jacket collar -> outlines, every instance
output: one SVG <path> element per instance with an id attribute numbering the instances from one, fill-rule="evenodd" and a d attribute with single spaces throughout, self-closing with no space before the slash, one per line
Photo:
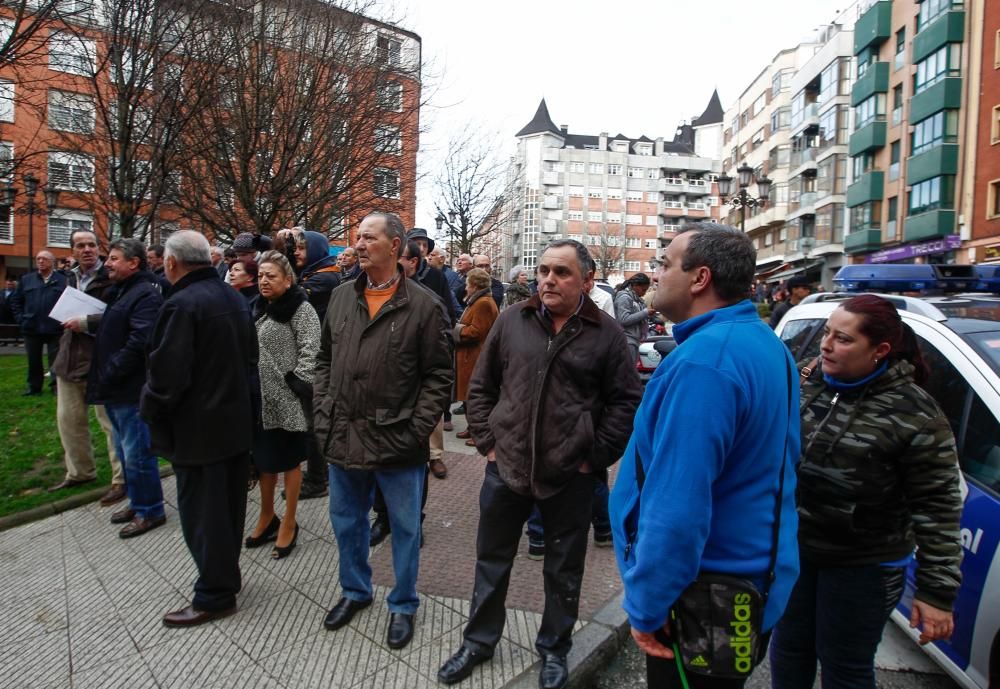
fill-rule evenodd
<path id="1" fill-rule="evenodd" d="M 265 314 L 276 322 L 289 323 L 301 305 L 308 300 L 304 290 L 297 285 L 293 285 L 276 301 L 270 302 L 262 298 L 255 301 L 255 318 L 259 319 Z"/>
<path id="2" fill-rule="evenodd" d="M 397 273 L 399 277 L 396 284 L 396 290 L 388 303 L 394 306 L 408 302 L 407 279 L 403 271 L 402 267 L 397 265 Z M 365 304 L 364 293 L 367 287 L 368 278 L 366 273 L 362 270 L 354 281 L 353 286 L 361 304 Z"/>
<path id="3" fill-rule="evenodd" d="M 599 324 L 601 320 L 601 311 L 591 299 L 583 293 L 581 302 L 575 314 L 584 320 Z M 542 303 L 537 293 L 522 303 L 523 303 L 522 311 L 527 315 L 529 313 L 536 313 L 540 316 L 544 315 L 547 317 L 547 310 Z"/>
<path id="4" fill-rule="evenodd" d="M 487 296 L 491 296 L 491 289 L 489 287 L 478 290 L 468 297 L 466 301 L 466 305 L 467 307 L 471 306 L 474 302 L 483 297 Z"/>
<path id="5" fill-rule="evenodd" d="M 708 312 L 681 322 L 674 325 L 672 330 L 673 336 L 678 345 L 681 344 L 699 330 L 711 324 L 744 321 L 748 320 L 761 321 L 755 306 L 747 298 L 735 304 L 712 310 Z"/>
<path id="6" fill-rule="evenodd" d="M 175 294 L 194 283 L 213 278 L 222 280 L 214 266 L 207 266 L 209 267 L 198 268 L 188 273 L 182 277 L 173 284 L 170 290 L 170 295 Z"/>

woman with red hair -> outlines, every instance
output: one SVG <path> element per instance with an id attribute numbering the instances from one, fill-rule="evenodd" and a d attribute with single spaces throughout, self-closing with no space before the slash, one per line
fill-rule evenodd
<path id="1" fill-rule="evenodd" d="M 872 294 L 849 299 L 832 313 L 824 329 L 820 356 L 802 369 L 801 414 L 802 457 L 798 472 L 799 545 L 801 574 L 771 643 L 772 685 L 775 689 L 811 689 L 819 660 L 824 688 L 875 689 L 874 657 L 885 623 L 902 596 L 906 569 L 917 552 L 916 594 L 912 605 L 911 626 L 921 628 L 921 643 L 949 637 L 953 629 L 952 606 L 961 580 L 959 522 L 962 506 L 955 441 L 947 419 L 932 397 L 920 387 L 928 372 L 913 331 L 903 322 L 892 303 Z"/>

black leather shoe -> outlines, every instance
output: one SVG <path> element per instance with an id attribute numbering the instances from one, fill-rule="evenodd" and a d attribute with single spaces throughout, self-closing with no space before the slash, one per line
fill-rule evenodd
<path id="1" fill-rule="evenodd" d="M 390 527 L 388 521 L 384 521 L 381 519 L 376 519 L 374 523 L 372 524 L 370 532 L 370 547 L 375 547 L 387 538 L 390 533 Z"/>
<path id="2" fill-rule="evenodd" d="M 387 635 L 387 645 L 392 649 L 401 649 L 408 645 L 413 636 L 414 630 L 414 615 L 399 613 L 390 613 L 390 617 Z"/>
<path id="3" fill-rule="evenodd" d="M 461 681 L 470 676 L 476 666 L 492 658 L 492 654 L 477 652 L 464 644 L 452 657 L 448 659 L 440 669 L 437 676 L 439 681 L 445 684 L 453 684 Z"/>
<path id="4" fill-rule="evenodd" d="M 543 654 L 542 665 L 541 671 L 539 677 L 539 685 L 540 689 L 562 689 L 567 684 L 569 676 L 566 658 L 551 654 Z"/>
<path id="5" fill-rule="evenodd" d="M 328 488 L 325 482 L 321 482 L 309 480 L 304 480 L 301 486 L 298 499 L 303 500 L 315 499 L 328 496 Z"/>
<path id="6" fill-rule="evenodd" d="M 324 626 L 327 630 L 334 631 L 348 624 L 353 618 L 356 613 L 370 605 L 372 601 L 357 601 L 342 597 L 338 603 L 329 611 L 324 621 Z"/>

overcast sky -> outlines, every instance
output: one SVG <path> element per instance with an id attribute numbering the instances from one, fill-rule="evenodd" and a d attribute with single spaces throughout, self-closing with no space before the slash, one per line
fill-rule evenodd
<path id="1" fill-rule="evenodd" d="M 395 13 L 401 25 L 421 35 L 426 76 L 424 97 L 430 102 L 422 111 L 423 134 L 418 159 L 423 179 L 418 186 L 416 223 L 434 231 L 434 171 L 440 162 L 450 132 L 468 123 L 497 135 L 512 153 L 515 133 L 531 119 L 542 96 L 556 125 L 568 124 L 571 133 L 594 134 L 602 132 L 671 137 L 678 124 L 700 114 L 716 87 L 726 109 L 781 49 L 792 46 L 852 4 L 849 0 L 769 0 L 755 3 L 732 0 L 618 0 L 502 0 L 490 2 L 459 0 L 395 0 Z"/>

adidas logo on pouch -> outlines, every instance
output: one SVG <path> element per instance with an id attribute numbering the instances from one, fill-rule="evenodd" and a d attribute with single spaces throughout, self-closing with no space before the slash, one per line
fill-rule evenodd
<path id="1" fill-rule="evenodd" d="M 701 667 L 706 667 L 708 664 L 704 657 L 699 655 L 690 661 L 690 666 Z"/>

